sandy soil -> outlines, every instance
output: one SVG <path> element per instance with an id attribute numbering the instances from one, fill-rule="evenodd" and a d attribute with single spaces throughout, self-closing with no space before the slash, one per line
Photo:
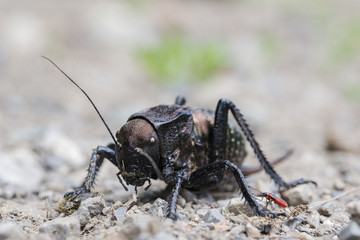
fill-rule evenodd
<path id="1" fill-rule="evenodd" d="M 152 1 L 145 3 L 141 1 L 81 1 L 76 2 L 8 1 L 0 2 L 0 150 L 0 239 L 97 239 L 101 238 L 140 239 L 174 239 L 305 238 L 338 238 L 340 232 L 352 222 L 360 222 L 360 176 L 360 83 L 359 78 L 360 48 L 356 42 L 360 37 L 359 1 L 320 1 L 312 2 L 276 0 L 271 3 L 263 1 Z M 276 167 L 277 172 L 288 181 L 300 178 L 314 179 L 319 187 L 305 185 L 281 194 L 290 206 L 285 209 L 271 203 L 268 207 L 275 212 L 286 212 L 288 217 L 270 219 L 247 215 L 238 193 L 218 194 L 188 201 L 186 191 L 179 201 L 177 209 L 182 218 L 177 223 L 164 218 L 166 203 L 160 198 L 162 189 L 166 187 L 162 182 L 155 182 L 147 192 L 139 189 L 140 199 L 135 205 L 131 201 L 134 190 L 124 192 L 115 175 L 118 171 L 106 161 L 100 172 L 95 190 L 101 194 L 84 202 L 75 214 L 65 217 L 55 211 L 64 194 L 82 183 L 92 149 L 99 145 L 106 145 L 111 139 L 95 112 L 84 96 L 40 55 L 50 57 L 81 85 L 94 100 L 113 132 L 117 131 L 131 114 L 150 106 L 173 103 L 177 94 L 185 94 L 188 105 L 214 109 L 219 98 L 230 98 L 242 111 L 269 159 L 274 159 L 292 148 L 295 152 L 289 159 Z M 164 33 L 173 29 L 179 31 L 186 39 L 199 42 L 216 41 L 229 50 L 229 66 L 204 82 L 187 81 L 161 84 L 153 81 L 136 60 L 136 48 L 157 45 Z M 263 172 L 247 177 L 248 182 L 258 189 L 280 195 L 271 180 Z M 247 165 L 257 165 L 248 145 Z"/>

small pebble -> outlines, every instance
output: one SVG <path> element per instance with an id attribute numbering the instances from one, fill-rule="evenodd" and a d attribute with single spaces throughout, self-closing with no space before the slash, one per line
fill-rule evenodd
<path id="1" fill-rule="evenodd" d="M 201 208 L 196 211 L 196 212 L 199 216 L 199 217 L 203 218 L 207 213 L 209 210 L 210 209 L 205 208 Z"/>
<path id="2" fill-rule="evenodd" d="M 244 207 L 244 203 L 242 199 L 240 198 L 232 198 L 229 202 L 227 206 L 224 208 L 229 212 L 234 214 L 237 215 L 241 213 Z"/>
<path id="3" fill-rule="evenodd" d="M 317 196 L 316 188 L 311 184 L 307 184 L 305 185 L 299 185 L 295 187 L 285 191 L 281 193 L 282 198 L 291 206 L 294 206 L 302 204 L 308 204 L 315 200 L 315 196 Z"/>
<path id="4" fill-rule="evenodd" d="M 314 238 L 310 235 L 304 232 L 302 232 L 300 233 L 301 239 L 309 240 L 313 240 Z"/>
<path id="5" fill-rule="evenodd" d="M 292 230 L 293 230 L 298 226 L 304 222 L 306 221 L 302 218 L 298 216 L 296 217 L 295 217 L 286 221 L 285 224 L 287 226 Z"/>
<path id="6" fill-rule="evenodd" d="M 113 210 L 111 207 L 106 207 L 102 210 L 102 214 L 107 215 L 111 214 Z"/>
<path id="7" fill-rule="evenodd" d="M 77 211 L 72 215 L 76 216 L 79 219 L 81 227 L 84 227 L 91 219 L 93 217 L 99 214 L 102 214 L 102 210 L 106 207 L 106 204 L 103 196 L 101 194 L 100 196 L 89 198 L 81 202 L 80 206 Z"/>
<path id="8" fill-rule="evenodd" d="M 79 219 L 73 216 L 69 216 L 67 217 L 61 218 L 57 218 L 48 222 L 46 222 L 42 225 L 40 226 L 39 231 L 41 233 L 50 235 L 52 238 L 57 239 L 76 238 L 80 238 L 80 224 Z"/>
<path id="9" fill-rule="evenodd" d="M 230 216 L 229 215 L 229 219 L 233 222 L 239 224 L 241 224 L 245 222 L 245 218 L 244 215 L 238 214 L 240 215 Z"/>
<path id="10" fill-rule="evenodd" d="M 307 227 L 301 226 L 297 226 L 299 227 L 295 228 L 301 232 L 304 232 L 310 234 L 311 234 L 316 230 Z"/>
<path id="11" fill-rule="evenodd" d="M 203 219 L 206 223 L 217 223 L 223 221 L 227 220 L 226 219 L 221 213 L 221 211 L 218 207 L 217 209 L 210 209 L 206 214 Z"/>
<path id="12" fill-rule="evenodd" d="M 225 231 L 229 231 L 231 229 L 231 225 L 229 221 L 228 220 L 224 220 L 226 221 L 219 222 L 211 226 L 210 229 L 212 229 L 225 232 Z"/>
<path id="13" fill-rule="evenodd" d="M 8 240 L 17 239 L 27 239 L 25 232 L 14 222 L 6 221 L 8 222 L 1 223 L 0 226 L 0 238 L 1 240 L 5 240 L 10 239 Z"/>
<path id="14" fill-rule="evenodd" d="M 217 203 L 219 207 L 225 207 L 229 204 L 230 200 L 228 199 L 224 199 L 226 200 L 221 200 L 217 201 Z"/>
<path id="15" fill-rule="evenodd" d="M 148 211 L 150 209 L 151 205 L 150 203 L 147 203 L 143 205 L 142 208 L 143 211 Z"/>
<path id="16" fill-rule="evenodd" d="M 352 220 L 358 222 L 356 223 L 360 224 L 360 202 L 359 200 L 355 200 L 348 203 L 347 208 L 350 214 L 351 214 L 351 218 Z"/>
<path id="17" fill-rule="evenodd" d="M 329 218 L 322 215 L 320 215 L 320 223 L 323 223 Z"/>
<path id="18" fill-rule="evenodd" d="M 126 208 L 122 207 L 119 207 L 118 209 L 114 211 L 114 215 L 116 219 L 116 220 L 120 220 L 121 219 L 125 216 L 126 212 Z"/>
<path id="19" fill-rule="evenodd" d="M 27 191 L 37 190 L 41 184 L 41 181 L 44 177 L 46 173 L 45 171 L 39 162 L 38 156 L 30 149 L 24 147 L 20 147 L 6 152 L 1 152 L 0 170 L 2 170 L 0 176 L 0 184 L 11 187 L 7 191 L 0 193 L 0 194 L 8 199 L 14 197 L 16 193 L 16 189 L 24 189 Z"/>
<path id="20" fill-rule="evenodd" d="M 317 229 L 319 227 L 320 221 L 320 214 L 316 211 L 310 211 L 312 212 L 308 215 L 307 219 L 306 219 L 310 226 L 311 227 Z"/>
<path id="21" fill-rule="evenodd" d="M 324 221 L 322 225 L 321 224 L 322 228 L 321 230 L 325 233 L 323 234 L 331 234 L 333 229 L 333 225 L 334 225 L 330 219 L 326 219 L 328 220 Z"/>
<path id="22" fill-rule="evenodd" d="M 344 224 L 349 223 L 350 221 L 350 214 L 346 212 L 336 212 L 330 216 L 330 219 L 334 221 L 334 222 L 338 222 Z"/>
<path id="23" fill-rule="evenodd" d="M 351 222 L 348 226 L 343 229 L 339 234 L 339 239 L 342 240 L 353 240 L 360 239 L 360 226 L 355 222 Z"/>
<path id="24" fill-rule="evenodd" d="M 345 185 L 344 181 L 343 181 L 340 179 L 339 179 L 334 182 L 334 186 L 333 186 L 335 190 L 342 191 L 345 189 Z"/>
<path id="25" fill-rule="evenodd" d="M 168 203 L 164 200 L 160 198 L 158 198 L 152 205 L 148 211 L 148 213 L 152 215 L 152 216 L 156 216 L 160 218 L 164 218 L 167 211 L 167 207 Z"/>
<path id="26" fill-rule="evenodd" d="M 321 215 L 329 217 L 330 216 L 332 215 L 330 214 L 333 214 L 336 208 L 336 205 L 332 202 L 328 202 L 330 203 L 327 203 L 319 207 L 318 211 Z"/>
<path id="27" fill-rule="evenodd" d="M 11 199 L 15 197 L 16 195 L 16 193 L 14 189 L 6 188 L 7 187 L 3 187 L 1 188 L 0 189 L 0 198 L 7 199 Z M 0 182 L 2 182 L 2 179 L 0 179 Z"/>
<path id="28" fill-rule="evenodd" d="M 102 213 L 102 210 L 106 207 L 106 203 L 104 197 L 101 195 L 99 196 L 87 199 L 82 202 L 81 203 L 79 209 L 82 208 L 84 208 L 88 210 L 90 214 L 90 217 L 93 217 L 97 215 Z"/>
<path id="29" fill-rule="evenodd" d="M 273 229 L 272 230 L 272 225 L 270 224 L 264 224 L 266 225 L 262 225 L 261 228 L 261 234 L 269 235 L 270 233 Z"/>
<path id="30" fill-rule="evenodd" d="M 117 201 L 113 204 L 112 208 L 115 210 L 118 209 L 118 208 L 123 206 L 125 204 L 121 203 L 123 202 Z"/>
<path id="31" fill-rule="evenodd" d="M 241 225 L 237 225 L 230 230 L 230 234 L 237 235 L 235 236 L 242 234 L 240 233 L 245 233 L 246 229 L 244 224 L 239 224 Z"/>
<path id="32" fill-rule="evenodd" d="M 133 216 L 126 215 L 121 223 L 120 221 L 120 223 L 123 228 L 123 232 L 125 236 L 129 239 L 150 239 L 150 235 L 151 237 L 157 233 L 162 232 L 166 229 L 162 222 L 161 223 L 158 217 L 154 217 L 147 215 L 131 215 Z"/>
<path id="33" fill-rule="evenodd" d="M 248 236 L 248 237 L 253 238 L 257 238 L 261 237 L 261 235 L 260 230 L 250 223 L 246 223 L 245 229 Z"/>
<path id="34" fill-rule="evenodd" d="M 185 207 L 186 203 L 185 197 L 184 199 L 182 196 L 179 196 L 178 199 L 177 204 L 183 208 Z"/>

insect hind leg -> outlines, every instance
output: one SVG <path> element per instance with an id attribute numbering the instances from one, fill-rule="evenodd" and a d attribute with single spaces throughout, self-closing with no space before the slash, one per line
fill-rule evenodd
<path id="1" fill-rule="evenodd" d="M 218 103 L 215 115 L 214 136 L 212 154 L 212 158 L 216 160 L 217 159 L 224 158 L 226 149 L 226 132 L 228 117 L 228 112 L 231 111 L 236 121 L 240 127 L 247 140 L 250 144 L 262 167 L 265 171 L 274 181 L 277 185 L 284 189 L 291 188 L 300 184 L 310 183 L 317 184 L 314 181 L 301 179 L 293 181 L 288 183 L 283 180 L 276 172 L 268 161 L 260 148 L 260 147 L 248 125 L 240 111 L 230 100 L 226 99 L 220 99 Z"/>
<path id="2" fill-rule="evenodd" d="M 240 169 L 234 164 L 227 160 L 223 160 L 221 161 L 217 161 L 198 169 L 191 174 L 188 180 L 185 185 L 187 187 L 200 187 L 206 184 L 209 179 L 209 175 L 212 176 L 216 176 L 223 175 L 225 171 L 229 169 L 232 173 L 235 178 L 237 183 L 244 198 L 249 205 L 251 209 L 256 215 L 263 216 L 278 217 L 278 215 L 274 213 L 268 212 L 261 207 L 257 201 L 245 179 L 245 177 L 242 173 Z"/>

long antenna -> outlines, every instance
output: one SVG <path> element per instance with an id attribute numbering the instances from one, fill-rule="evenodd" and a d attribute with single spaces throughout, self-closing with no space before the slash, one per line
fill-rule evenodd
<path id="1" fill-rule="evenodd" d="M 93 102 L 92 100 L 84 90 L 72 79 L 59 67 L 50 59 L 44 56 L 42 56 L 43 58 L 47 60 L 57 68 L 64 76 L 74 84 L 77 88 L 83 92 L 83 93 L 88 99 L 94 108 L 104 124 L 108 131 L 115 144 L 115 145 L 119 145 L 118 144 L 115 138 L 110 129 L 103 118 L 96 106 Z"/>

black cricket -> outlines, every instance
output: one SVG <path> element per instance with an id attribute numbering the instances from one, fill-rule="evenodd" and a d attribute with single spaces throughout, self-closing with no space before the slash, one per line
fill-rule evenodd
<path id="1" fill-rule="evenodd" d="M 92 153 L 87 175 L 81 187 L 77 188 L 73 191 L 66 193 L 64 197 L 76 197 L 90 192 L 94 185 L 96 176 L 105 158 L 107 159 L 119 169 L 117 176 L 120 182 L 127 191 L 127 188 L 124 183 L 137 187 L 142 186 L 147 182 L 146 190 L 151 186 L 151 179 L 160 179 L 174 188 L 169 201 L 167 216 L 173 220 L 177 219 L 176 208 L 180 188 L 201 189 L 215 187 L 225 178 L 229 177 L 228 173 L 232 173 L 244 198 L 254 213 L 260 216 L 277 217 L 277 214 L 269 212 L 262 208 L 251 191 L 240 168 L 246 155 L 244 136 L 250 144 L 263 169 L 282 190 L 288 189 L 301 184 L 310 183 L 317 184 L 313 181 L 301 179 L 290 182 L 286 182 L 278 175 L 264 155 L 239 109 L 229 99 L 220 99 L 214 112 L 199 108 L 185 107 L 185 97 L 177 97 L 175 103 L 171 105 L 160 105 L 141 111 L 130 116 L 126 124 L 114 136 L 93 102 L 83 89 L 52 61 L 46 57 L 43 57 L 49 61 L 86 95 L 108 130 L 114 142 L 106 146 L 98 146 Z M 237 124 L 233 124 L 227 120 L 229 112 L 234 116 Z"/>

